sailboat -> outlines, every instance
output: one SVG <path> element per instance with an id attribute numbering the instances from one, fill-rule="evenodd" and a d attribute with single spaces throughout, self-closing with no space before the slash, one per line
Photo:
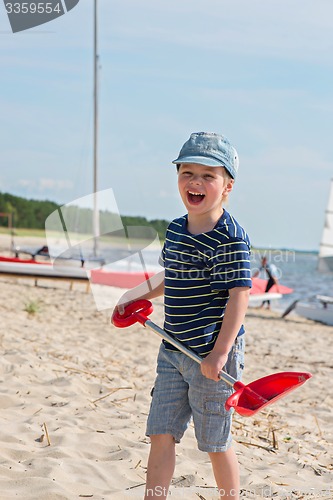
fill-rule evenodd
<path id="1" fill-rule="evenodd" d="M 78 270 L 78 266 L 82 268 L 87 267 L 96 267 L 96 265 L 103 265 L 105 262 L 104 258 L 98 256 L 99 220 L 99 213 L 97 200 L 98 192 L 97 166 L 98 160 L 98 52 L 97 17 L 98 11 L 97 4 L 98 0 L 94 0 L 93 22 L 94 42 L 93 62 L 94 84 L 94 114 L 93 137 L 93 208 L 92 212 L 93 218 L 92 224 L 93 230 L 93 251 L 89 258 L 85 256 L 80 248 L 66 252 L 61 257 L 57 251 L 54 255 L 48 244 L 36 247 L 20 247 L 15 245 L 12 236 L 11 249 L 15 257 L 0 256 L 0 273 L 12 275 L 35 275 L 37 270 L 39 275 L 54 277 L 59 275 L 67 277 L 73 275 L 73 278 L 88 279 L 86 269 Z M 36 259 L 37 255 L 53 261 L 57 260 L 57 269 L 54 269 L 50 262 L 46 261 L 41 262 Z M 8 228 L 13 236 L 13 227 L 12 214 L 1 214 L 2 215 L 8 216 Z M 67 263 L 70 264 L 64 269 L 61 267 Z M 21 254 L 28 257 L 26 258 L 21 258 Z"/>
<path id="2" fill-rule="evenodd" d="M 93 195 L 88 197 L 93 200 L 91 213 L 92 217 L 92 239 L 93 245 L 92 252 L 88 255 L 78 244 L 75 248 L 71 244 L 72 236 L 68 227 L 72 224 L 66 225 L 66 206 L 52 214 L 54 221 L 54 227 L 65 236 L 61 237 L 63 241 L 61 247 L 63 251 L 56 248 L 53 244 L 35 248 L 25 248 L 15 247 L 12 240 L 12 249 L 16 257 L 0 256 L 0 274 L 15 277 L 31 277 L 36 280 L 41 278 L 52 279 L 83 280 L 95 284 L 107 285 L 122 288 L 131 288 L 150 278 L 155 272 L 149 272 L 145 269 L 140 272 L 128 272 L 120 270 L 111 270 L 106 266 L 104 257 L 100 255 L 98 245 L 101 234 L 100 229 L 98 198 L 102 197 L 98 190 L 98 68 L 99 64 L 98 47 L 98 0 L 94 0 L 93 16 L 94 48 L 93 52 L 94 96 L 93 151 Z M 37 256 L 51 259 L 41 261 L 36 259 Z M 29 258 L 20 258 L 20 254 L 25 254 Z M 67 216 L 71 219 L 70 206 Z M 122 228 L 121 219 L 119 215 L 119 220 Z"/>
<path id="3" fill-rule="evenodd" d="M 311 297 L 307 300 L 295 300 L 284 312 L 282 317 L 286 317 L 293 309 L 298 315 L 314 321 L 320 322 L 328 325 L 333 326 L 333 296 L 317 295 Z M 325 214 L 325 221 L 320 244 L 317 268 L 319 272 L 328 274 L 333 273 L 333 179 L 331 179 L 330 191 L 327 208 Z"/>
<path id="4" fill-rule="evenodd" d="M 320 244 L 318 264 L 318 270 L 323 273 L 332 272 L 333 274 L 333 179 L 331 179 L 330 193 L 329 196 L 327 208 L 325 214 L 325 221 L 321 240 Z"/>
<path id="5" fill-rule="evenodd" d="M 79 252 L 61 257 L 61 266 L 53 266 L 49 259 L 54 257 L 46 244 L 38 247 L 23 247 L 15 246 L 13 238 L 13 227 L 12 214 L 1 214 L 2 215 L 8 216 L 8 228 L 12 236 L 11 249 L 15 256 L 14 257 L 0 256 L 0 274 L 8 276 L 13 276 L 32 277 L 36 279 L 40 277 L 45 278 L 70 279 L 88 280 L 89 276 L 87 270 L 84 268 L 85 260 Z M 95 117 L 94 130 L 94 194 L 97 190 L 97 125 L 97 28 L 97 0 L 94 0 L 94 113 Z M 98 211 L 96 206 L 93 226 L 98 228 Z M 104 260 L 96 258 L 96 242 L 94 245 L 94 253 L 95 261 L 102 264 Z M 36 256 L 44 257 L 44 261 L 36 260 Z M 21 258 L 21 254 L 27 256 L 27 258 Z M 69 266 L 65 265 L 67 260 Z"/>

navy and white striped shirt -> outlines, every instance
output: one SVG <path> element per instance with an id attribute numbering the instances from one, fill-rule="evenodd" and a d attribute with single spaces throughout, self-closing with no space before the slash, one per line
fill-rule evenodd
<path id="1" fill-rule="evenodd" d="M 248 236 L 244 230 L 225 209 L 223 214 L 214 228 L 209 232 L 196 235 L 189 233 L 187 229 L 187 215 L 172 221 L 167 229 L 165 242 L 162 253 L 162 259 L 165 269 L 165 318 L 164 329 L 170 334 L 201 356 L 207 355 L 213 348 L 221 327 L 226 306 L 229 296 L 228 289 L 236 287 L 251 287 L 250 254 L 250 242 Z M 175 350 L 175 347 L 164 341 L 168 349 Z M 244 334 L 243 325 L 237 335 Z"/>

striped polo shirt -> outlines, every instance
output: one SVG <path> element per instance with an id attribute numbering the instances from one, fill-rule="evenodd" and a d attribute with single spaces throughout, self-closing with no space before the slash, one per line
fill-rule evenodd
<path id="1" fill-rule="evenodd" d="M 161 256 L 165 270 L 165 317 L 164 330 L 201 356 L 205 356 L 212 350 L 221 327 L 226 306 L 229 296 L 229 289 L 236 287 L 251 287 L 250 256 L 250 242 L 248 236 L 244 230 L 225 209 L 223 214 L 212 231 L 196 235 L 189 233 L 187 229 L 187 215 L 173 220 L 168 227 L 165 242 Z M 177 349 L 165 341 L 166 348 L 173 350 Z M 237 335 L 244 334 L 243 325 Z"/>

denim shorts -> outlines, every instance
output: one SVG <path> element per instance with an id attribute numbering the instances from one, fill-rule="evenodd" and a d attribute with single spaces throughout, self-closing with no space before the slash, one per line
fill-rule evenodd
<path id="1" fill-rule="evenodd" d="M 177 443 L 179 443 L 192 417 L 199 450 L 207 452 L 224 452 L 230 447 L 232 439 L 231 434 L 232 414 L 233 410 L 227 411 L 224 406 L 227 399 L 233 392 L 233 388 L 221 380 L 217 382 L 202 376 L 199 364 L 181 352 L 167 350 L 162 342 L 157 361 L 157 375 L 152 393 L 152 400 L 147 423 L 146 435 L 171 434 Z M 240 381 L 244 365 L 245 335 L 240 335 L 236 340 L 229 354 L 227 363 L 223 369 L 236 379 Z"/>

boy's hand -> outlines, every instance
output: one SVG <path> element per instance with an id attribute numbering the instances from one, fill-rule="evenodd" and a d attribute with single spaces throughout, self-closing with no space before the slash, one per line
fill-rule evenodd
<path id="1" fill-rule="evenodd" d="M 113 325 L 113 320 L 114 316 L 117 312 L 121 315 L 123 315 L 125 311 L 126 306 L 133 302 L 133 300 L 131 300 L 126 296 L 126 292 L 119 300 L 113 311 L 111 318 L 111 322 Z"/>
<path id="2" fill-rule="evenodd" d="M 218 375 L 222 370 L 227 362 L 228 354 L 224 354 L 218 353 L 213 351 L 205 357 L 201 363 L 201 372 L 206 378 L 211 379 L 218 382 L 220 379 Z"/>

